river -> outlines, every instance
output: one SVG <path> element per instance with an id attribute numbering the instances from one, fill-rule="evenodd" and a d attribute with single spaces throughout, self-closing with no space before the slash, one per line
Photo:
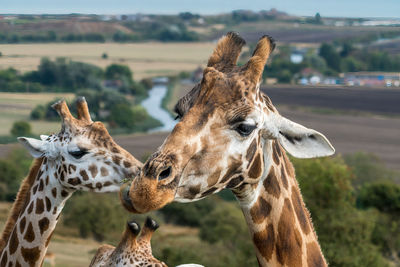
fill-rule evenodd
<path id="1" fill-rule="evenodd" d="M 164 125 L 150 130 L 149 132 L 158 132 L 162 131 L 167 132 L 171 131 L 177 122 L 172 118 L 170 114 L 161 107 L 162 100 L 167 93 L 167 86 L 163 84 L 158 84 L 153 86 L 153 87 L 149 92 L 149 97 L 142 101 L 141 105 L 145 108 L 149 115 L 158 120 Z"/>

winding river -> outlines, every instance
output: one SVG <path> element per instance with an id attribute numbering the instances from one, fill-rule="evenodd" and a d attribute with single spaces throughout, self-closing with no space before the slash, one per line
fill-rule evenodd
<path id="1" fill-rule="evenodd" d="M 173 120 L 170 114 L 161 107 L 162 100 L 167 93 L 167 86 L 163 84 L 155 84 L 149 92 L 149 97 L 142 101 L 141 105 L 145 108 L 149 115 L 158 120 L 164 125 L 150 130 L 149 132 L 171 131 L 175 125 L 177 121 Z"/>

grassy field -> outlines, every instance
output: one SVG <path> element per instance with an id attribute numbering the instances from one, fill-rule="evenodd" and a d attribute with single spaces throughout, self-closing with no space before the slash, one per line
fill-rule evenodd
<path id="1" fill-rule="evenodd" d="M 56 93 L 0 93 L 0 135 L 6 135 L 10 134 L 10 131 L 14 122 L 20 120 L 29 120 L 30 113 L 37 104 L 45 104 L 57 98 L 63 98 L 68 100 L 72 100 L 74 96 L 73 94 L 63 93 L 64 94 Z M 59 130 L 60 126 L 60 122 L 36 121 L 30 121 L 32 128 L 32 132 L 35 134 L 45 134 Z"/>
<path id="2" fill-rule="evenodd" d="M 66 57 L 76 61 L 80 61 L 90 63 L 101 67 L 105 67 L 110 64 L 115 63 L 128 65 L 134 73 L 134 79 L 140 79 L 146 77 L 175 74 L 184 71 L 192 71 L 200 65 L 204 65 L 215 45 L 211 42 L 203 43 L 160 43 L 150 42 L 148 43 L 122 44 L 114 43 L 103 43 L 99 44 L 89 43 L 80 43 L 66 44 L 62 43 L 44 44 L 4 44 L 0 45 L 0 51 L 3 55 L 0 59 L 0 68 L 5 68 L 12 67 L 23 72 L 36 69 L 42 57 L 56 58 L 57 57 Z M 102 58 L 103 53 L 108 55 L 107 59 Z"/>

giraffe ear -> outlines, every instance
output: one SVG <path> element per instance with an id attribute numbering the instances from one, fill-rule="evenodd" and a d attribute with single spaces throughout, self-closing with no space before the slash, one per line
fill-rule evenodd
<path id="1" fill-rule="evenodd" d="M 44 141 L 32 138 L 22 137 L 18 137 L 18 141 L 26 148 L 27 148 L 30 153 L 34 158 L 38 158 L 44 155 L 45 151 Z"/>
<path id="2" fill-rule="evenodd" d="M 318 157 L 329 156 L 335 153 L 335 149 L 324 135 L 312 129 L 307 128 L 301 125 L 291 121 L 281 116 L 276 120 L 278 132 L 276 137 L 285 150 L 293 156 L 299 158 L 311 158 Z"/>

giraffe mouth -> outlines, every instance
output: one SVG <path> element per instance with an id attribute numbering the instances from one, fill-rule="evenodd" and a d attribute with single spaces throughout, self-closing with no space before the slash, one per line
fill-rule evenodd
<path id="1" fill-rule="evenodd" d="M 135 213 L 139 213 L 134 207 L 130 198 L 129 193 L 131 185 L 131 183 L 127 183 L 122 186 L 120 190 L 120 199 L 124 207 L 129 211 Z"/>

